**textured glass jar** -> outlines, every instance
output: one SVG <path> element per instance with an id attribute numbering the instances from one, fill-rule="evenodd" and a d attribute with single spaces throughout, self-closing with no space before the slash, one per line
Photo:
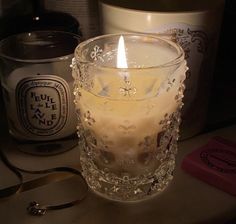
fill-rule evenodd
<path id="1" fill-rule="evenodd" d="M 75 51 L 75 58 L 72 64 L 75 81 L 75 102 L 78 118 L 78 127 L 79 143 L 81 147 L 81 162 L 84 176 L 92 189 L 102 196 L 116 200 L 125 201 L 141 200 L 165 189 L 172 177 L 175 164 L 175 157 L 177 150 L 177 143 L 181 112 L 186 66 L 183 49 L 173 42 L 157 37 L 138 34 L 123 34 L 125 46 L 125 54 L 127 58 L 127 67 L 119 67 L 117 63 L 118 41 L 121 35 L 106 35 L 91 39 L 79 44 Z"/>

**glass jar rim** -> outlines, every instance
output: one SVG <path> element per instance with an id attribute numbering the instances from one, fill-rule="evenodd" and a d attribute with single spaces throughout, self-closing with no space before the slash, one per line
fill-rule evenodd
<path id="1" fill-rule="evenodd" d="M 25 59 L 20 57 L 16 57 L 9 55 L 5 52 L 3 52 L 2 48 L 11 41 L 15 39 L 15 42 L 17 37 L 25 37 L 29 36 L 29 37 L 33 34 L 49 35 L 58 34 L 65 35 L 70 38 L 78 41 L 78 43 L 81 42 L 81 36 L 78 35 L 73 33 L 63 31 L 55 30 L 38 30 L 36 31 L 19 33 L 11 35 L 5 38 L 0 41 L 0 58 L 2 58 L 17 62 L 28 63 L 38 63 L 38 64 L 42 63 L 46 63 L 60 61 L 68 59 L 69 57 L 73 57 L 74 50 L 72 50 L 70 54 L 66 53 L 59 56 L 45 58 L 45 59 L 40 58 L 38 59 Z"/>
<path id="2" fill-rule="evenodd" d="M 92 38 L 91 38 L 80 43 L 78 45 L 75 49 L 74 53 L 75 61 L 84 64 L 92 65 L 96 65 L 97 67 L 106 68 L 112 68 L 117 69 L 124 70 L 124 68 L 120 68 L 108 66 L 110 67 L 98 64 L 95 62 L 87 60 L 85 60 L 80 56 L 82 52 L 84 47 L 89 44 L 98 40 L 109 37 L 117 37 L 121 36 L 121 35 L 125 37 L 129 36 L 140 37 L 146 37 L 158 40 L 170 45 L 175 48 L 177 54 L 178 55 L 171 60 L 165 63 L 157 65 L 151 66 L 145 66 L 141 68 L 137 68 L 129 67 L 127 68 L 128 70 L 133 69 L 144 69 L 161 68 L 170 67 L 178 64 L 185 60 L 185 53 L 181 46 L 173 41 L 163 37 L 168 35 L 157 34 L 145 33 L 117 33 L 113 34 L 108 34 L 102 35 Z"/>

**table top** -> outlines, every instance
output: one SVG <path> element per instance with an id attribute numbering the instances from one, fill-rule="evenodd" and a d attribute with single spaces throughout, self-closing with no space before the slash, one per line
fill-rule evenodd
<path id="1" fill-rule="evenodd" d="M 1 223 L 8 224 L 22 223 L 33 224 L 45 223 L 70 224 L 78 223 L 83 224 L 129 223 L 145 224 L 148 223 L 161 223 L 168 224 L 176 223 L 180 224 L 211 223 L 225 223 L 236 217 L 236 197 L 231 195 L 205 183 L 189 175 L 179 167 L 185 155 L 208 142 L 213 136 L 220 136 L 228 139 L 235 140 L 236 134 L 236 125 L 225 128 L 191 138 L 178 143 L 179 150 L 177 157 L 176 167 L 173 180 L 166 190 L 153 198 L 142 202 L 134 203 L 120 203 L 101 198 L 90 191 L 84 201 L 70 208 L 54 211 L 50 211 L 43 216 L 39 217 L 30 216 L 27 212 L 26 208 L 30 202 L 35 200 L 45 204 L 54 204 L 66 202 L 76 199 L 81 189 L 80 181 L 74 176 L 63 175 L 56 178 L 52 178 L 52 182 L 42 181 L 41 185 L 32 184 L 32 188 L 28 190 L 7 198 L 0 199 L 0 217 Z M 35 156 L 23 153 L 17 150 L 12 143 L 10 138 L 5 136 L 1 141 L 1 150 L 4 150 L 11 162 L 20 167 L 27 169 L 36 170 L 49 168 L 59 166 L 69 166 L 79 168 L 79 148 L 76 147 L 69 151 L 53 156 Z M 0 161 L 0 186 L 2 188 L 16 184 L 18 180 Z M 46 179 L 45 175 L 40 175 L 24 174 L 24 181 L 31 184 L 40 179 Z"/>

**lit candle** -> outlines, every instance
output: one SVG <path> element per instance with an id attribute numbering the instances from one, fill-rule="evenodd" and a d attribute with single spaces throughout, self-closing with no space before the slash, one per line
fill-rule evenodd
<path id="1" fill-rule="evenodd" d="M 142 161 L 142 153 L 152 153 L 157 149 L 155 144 L 148 146 L 148 151 L 141 146 L 147 137 L 152 143 L 156 142 L 157 134 L 162 132 L 163 124 L 160 123 L 166 115 L 170 116 L 180 105 L 180 101 L 177 101 L 175 98 L 178 93 L 184 78 L 184 68 L 183 75 L 174 74 L 172 79 L 175 79 L 175 81 L 170 89 L 167 79 L 166 71 L 159 75 L 156 70 L 151 71 L 147 74 L 139 68 L 129 70 L 128 67 L 125 52 L 125 46 L 123 37 L 121 36 L 119 42 L 117 60 L 117 69 L 112 74 L 105 69 L 101 71 L 94 71 L 93 78 L 93 88 L 92 93 L 84 89 L 80 89 L 80 97 L 76 106 L 80 111 L 81 117 L 84 127 L 89 130 L 97 141 L 97 149 L 103 151 L 107 156 L 110 152 L 110 157 L 115 159 L 116 162 L 105 161 L 100 160 L 99 164 L 105 162 L 105 165 L 118 170 L 122 167 L 122 162 L 127 161 L 134 164 L 130 168 L 135 174 L 140 173 L 143 168 L 138 160 Z M 161 51 L 159 59 L 152 58 L 156 55 L 149 55 L 150 58 L 164 62 L 167 58 L 173 56 Z M 129 74 L 130 79 L 128 87 L 126 84 L 127 79 L 120 79 L 120 74 L 125 74 L 125 78 Z M 141 49 L 147 47 L 140 42 L 139 47 Z M 123 91 L 127 91 L 128 98 L 125 98 Z M 128 48 L 136 48 L 130 42 Z M 102 92 L 105 97 L 96 96 Z M 150 87 L 144 90 L 144 84 Z M 135 97 L 141 98 L 135 101 Z M 113 97 L 118 99 L 113 101 Z M 127 68 L 124 72 L 123 68 Z M 149 95 L 153 97 L 145 97 Z M 131 88 L 126 90 L 124 88 Z M 150 160 L 152 166 L 154 165 Z"/>
<path id="2" fill-rule="evenodd" d="M 103 50 L 96 45 L 96 39 L 78 47 L 78 58 L 80 70 L 74 65 L 75 89 L 75 100 L 76 108 L 79 113 L 78 133 L 82 142 L 81 161 L 85 177 L 89 184 L 94 190 L 120 200 L 137 198 L 137 194 L 146 195 L 153 190 L 156 185 L 152 183 L 159 175 L 163 175 L 163 183 L 156 181 L 159 190 L 163 189 L 171 178 L 174 167 L 174 156 L 176 152 L 176 142 L 178 138 L 179 116 L 179 111 L 182 106 L 183 84 L 185 77 L 186 65 L 183 54 L 169 42 L 151 37 L 128 34 L 118 40 L 118 46 L 114 44 L 114 35 L 101 37 L 105 42 Z M 86 63 L 88 52 L 92 58 L 91 62 Z M 90 44 L 94 46 L 92 53 L 87 50 L 92 48 Z M 88 43 L 88 48 L 84 46 Z"/>

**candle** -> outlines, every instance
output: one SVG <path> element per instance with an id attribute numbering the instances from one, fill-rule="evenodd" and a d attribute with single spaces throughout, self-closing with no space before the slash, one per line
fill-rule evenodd
<path id="1" fill-rule="evenodd" d="M 18 68 L 14 70 L 3 80 L 2 85 L 4 94 L 6 111 L 11 111 L 11 116 L 8 117 L 10 133 L 19 140 L 36 140 L 40 141 L 51 140 L 66 137 L 74 133 L 76 129 L 76 117 L 73 103 L 70 89 L 73 89 L 73 80 L 68 75 L 70 72 L 69 63 L 70 56 L 67 61 L 44 64 L 34 64 Z"/>
<path id="2" fill-rule="evenodd" d="M 186 67 L 182 58 L 181 63 L 166 65 L 169 61 L 173 62 L 176 52 L 172 49 L 167 48 L 164 40 L 155 39 L 144 36 L 124 36 L 128 43 L 124 43 L 120 37 L 118 50 L 111 50 L 109 43 L 105 44 L 101 54 L 97 55 L 98 59 L 93 62 L 92 68 L 86 65 L 86 74 L 83 74 L 83 64 L 79 64 L 80 68 L 79 78 L 76 78 L 75 98 L 76 107 L 79 114 L 79 135 L 84 143 L 84 149 L 81 153 L 81 161 L 85 177 L 92 188 L 97 192 L 119 200 L 135 200 L 142 197 L 154 188 L 148 178 L 155 180 L 154 176 L 158 176 L 162 166 L 167 170 L 173 171 L 173 165 L 167 164 L 172 162 L 176 149 L 176 141 L 178 137 L 179 110 L 182 106 L 183 86 Z M 171 175 L 167 173 L 165 179 L 167 183 Z M 130 188 L 136 182 L 135 190 Z M 78 73 L 74 68 L 74 78 Z M 112 190 L 116 186 L 118 193 Z M 143 182 L 142 187 L 137 184 Z M 134 194 L 137 190 L 141 194 Z M 115 61 L 117 52 L 117 61 Z"/>
<path id="3" fill-rule="evenodd" d="M 63 151 L 67 148 L 71 148 L 73 144 L 69 144 L 65 143 L 64 138 L 70 136 L 76 132 L 76 116 L 73 101 L 73 79 L 71 73 L 70 63 L 73 56 L 72 52 L 80 41 L 79 37 L 73 34 L 57 31 L 35 31 L 35 32 L 16 34 L 5 39 L 0 42 L 0 51 L 2 74 L 1 81 L 8 121 L 9 131 L 14 138 L 22 143 L 17 145 L 25 151 L 31 151 L 26 149 L 31 145 L 32 153 L 39 154 L 43 154 L 43 150 L 47 153 L 58 153 L 58 150 Z M 50 150 L 50 143 L 44 141 L 56 140 L 63 139 L 63 143 L 51 143 L 57 146 L 57 151 L 54 149 Z M 27 141 L 34 141 L 34 144 L 28 144 Z"/>

